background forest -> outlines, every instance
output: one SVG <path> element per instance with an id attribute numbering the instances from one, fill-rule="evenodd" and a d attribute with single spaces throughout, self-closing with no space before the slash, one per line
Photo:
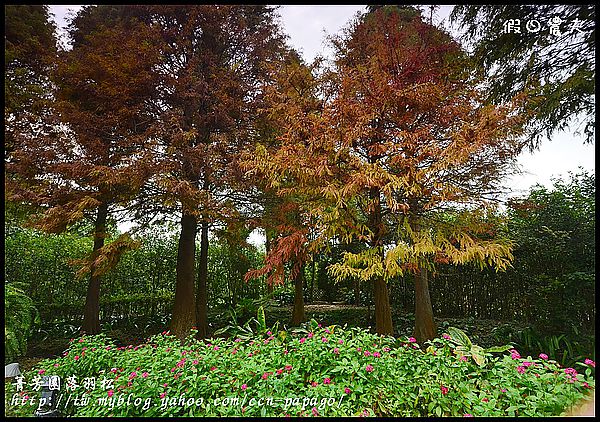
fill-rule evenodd
<path id="1" fill-rule="evenodd" d="M 69 48 L 60 47 L 47 6 L 5 6 L 5 363 L 18 361 L 27 370 L 72 349 L 70 339 L 112 338 L 115 346 L 142 345 L 160 332 L 182 342 L 192 333 L 196 342 L 247 339 L 279 329 L 311 334 L 326 326 L 356 326 L 364 336 L 383 335 L 419 344 L 456 339 L 461 329 L 468 337 L 469 353 L 481 369 L 487 364 L 476 345 L 491 353 L 512 349 L 512 356 L 545 356 L 561 367 L 595 360 L 595 175 L 578 168 L 549 187 L 537 185 L 518 197 L 503 188 L 503 181 L 516 172 L 515 159 L 580 118 L 587 142 L 594 142 L 594 7 L 456 6 L 451 19 L 464 28 L 464 39 L 457 41 L 431 21 L 436 7 L 369 6 L 329 40 L 334 56 L 307 63 L 288 43 L 276 19 L 278 9 L 268 6 L 152 6 L 83 6 L 68 26 Z M 538 59 L 555 48 L 550 34 L 535 39 L 499 31 L 494 25 L 509 19 L 548 19 L 559 10 L 568 19 L 581 21 L 580 30 L 563 34 L 563 42 L 573 46 L 555 63 Z M 439 406 L 417 399 L 413 403 L 418 414 L 528 414 L 537 410 L 494 404 L 490 408 Z M 350 408 L 345 414 L 395 415 L 383 398 L 371 410 Z M 567 401 L 549 405 L 543 412 L 559 414 Z M 266 241 L 258 246 L 248 239 L 258 234 Z M 444 383 L 434 388 L 444 396 L 449 392 Z M 282 345 L 293 338 L 281 333 Z M 316 385 L 305 376 L 300 384 Z M 476 29 L 489 22 L 489 32 Z"/>

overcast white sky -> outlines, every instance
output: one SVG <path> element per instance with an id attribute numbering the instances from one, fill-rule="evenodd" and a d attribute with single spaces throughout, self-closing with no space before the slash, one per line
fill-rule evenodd
<path id="1" fill-rule="evenodd" d="M 537 183 L 550 187 L 552 176 L 562 176 L 566 178 L 568 171 L 576 172 L 580 166 L 593 172 L 595 167 L 595 145 L 583 144 L 583 138 L 570 133 L 562 133 L 554 134 L 552 139 L 543 141 L 539 150 L 533 153 L 523 153 L 518 161 L 524 173 L 506 181 L 505 186 L 512 191 L 514 195 L 526 193 L 531 186 Z M 289 41 L 292 46 L 302 52 L 306 61 L 310 62 L 317 54 L 327 55 L 331 52 L 326 46 L 325 39 L 327 34 L 336 34 L 359 11 L 364 11 L 366 6 L 355 5 L 341 6 L 324 5 L 320 6 L 311 5 L 309 6 L 281 6 L 279 10 L 283 29 L 289 36 Z M 75 11 L 81 6 L 50 6 L 51 12 L 54 13 L 58 28 L 65 27 L 67 12 Z M 453 6 L 440 6 L 434 21 L 447 23 L 447 17 Z"/>

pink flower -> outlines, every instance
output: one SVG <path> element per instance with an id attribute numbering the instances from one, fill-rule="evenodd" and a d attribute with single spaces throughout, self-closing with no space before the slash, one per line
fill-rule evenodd
<path id="1" fill-rule="evenodd" d="M 312 338 L 314 334 L 311 332 L 310 332 L 307 337 L 310 338 Z"/>
<path id="2" fill-rule="evenodd" d="M 318 414 L 318 412 L 315 406 L 314 408 L 313 406 L 312 411 L 313 416 L 317 416 Z"/>
<path id="3" fill-rule="evenodd" d="M 117 368 L 112 368 L 110 371 L 110 372 L 115 373 L 117 372 Z"/>
<path id="4" fill-rule="evenodd" d="M 211 371 L 215 371 L 217 368 L 214 366 L 213 365 L 210 369 Z"/>
<path id="5" fill-rule="evenodd" d="M 306 337 L 305 339 L 304 337 L 300 339 L 300 343 L 305 343 L 306 339 Z"/>
<path id="6" fill-rule="evenodd" d="M 74 358 L 75 361 L 79 360 L 79 356 L 76 355 Z"/>
<path id="7" fill-rule="evenodd" d="M 241 389 L 245 391 L 247 389 L 247 385 L 246 384 L 242 384 Z"/>
<path id="8" fill-rule="evenodd" d="M 331 379 L 329 378 L 324 378 L 323 383 L 324 384 L 331 384 Z"/>
<path id="9" fill-rule="evenodd" d="M 351 390 L 347 387 L 345 387 L 344 391 L 346 394 L 350 394 L 351 392 Z"/>
<path id="10" fill-rule="evenodd" d="M 584 382 L 583 385 L 585 388 L 591 388 L 587 382 Z"/>
<path id="11" fill-rule="evenodd" d="M 163 386 L 165 388 L 169 385 L 166 383 L 164 383 Z"/>
<path id="12" fill-rule="evenodd" d="M 377 358 L 381 357 L 381 354 L 378 352 L 374 352 L 373 355 L 376 359 Z"/>
<path id="13" fill-rule="evenodd" d="M 584 362 L 587 365 L 589 365 L 595 368 L 595 362 L 588 358 L 586 358 Z"/>
<path id="14" fill-rule="evenodd" d="M 136 377 L 137 375 L 137 374 L 135 371 L 131 373 L 129 377 L 129 379 L 132 379 Z"/>
<path id="15" fill-rule="evenodd" d="M 564 371 L 567 374 L 575 376 L 577 375 L 577 371 L 573 368 L 565 368 Z"/>
<path id="16" fill-rule="evenodd" d="M 216 351 L 220 349 L 219 346 L 214 346 L 213 350 L 214 349 Z"/>
<path id="17" fill-rule="evenodd" d="M 524 366 L 518 366 L 517 368 L 517 372 L 521 374 L 525 373 L 526 369 L 526 367 Z"/>
<path id="18" fill-rule="evenodd" d="M 200 362 L 196 359 L 194 360 L 193 361 L 193 365 L 196 365 Z"/>
<path id="19" fill-rule="evenodd" d="M 80 338 L 79 340 L 79 344 L 80 343 L 84 342 L 84 338 Z"/>
<path id="20" fill-rule="evenodd" d="M 325 333 L 330 334 L 330 330 L 327 328 L 324 329 Z"/>
<path id="21" fill-rule="evenodd" d="M 339 354 L 339 347 L 338 349 L 337 347 L 333 349 L 333 353 L 335 354 Z"/>
<path id="22" fill-rule="evenodd" d="M 283 371 L 283 369 L 277 369 L 276 372 L 277 375 L 280 375 Z"/>
<path id="23" fill-rule="evenodd" d="M 369 351 L 365 351 L 364 354 L 364 356 L 368 356 L 367 357 L 371 355 L 371 354 Z"/>
<path id="24" fill-rule="evenodd" d="M 319 384 L 315 381 L 314 380 L 311 384 L 312 387 L 317 387 L 318 385 Z"/>
<path id="25" fill-rule="evenodd" d="M 166 392 L 162 392 L 161 394 L 160 392 L 160 397 L 161 399 L 165 397 L 166 396 Z"/>
<path id="26" fill-rule="evenodd" d="M 110 391 L 109 389 L 107 393 L 109 397 L 112 397 L 114 395 L 114 391 L 111 389 Z"/>
<path id="27" fill-rule="evenodd" d="M 489 403 L 489 399 L 487 398 L 483 398 L 482 401 L 487 403 L 488 401 Z"/>
<path id="28" fill-rule="evenodd" d="M 507 392 L 507 390 L 503 388 L 502 387 L 501 392 L 505 393 L 503 392 Z"/>
<path id="29" fill-rule="evenodd" d="M 267 331 L 267 333 L 266 334 L 270 336 L 272 333 L 271 331 Z"/>
<path id="30" fill-rule="evenodd" d="M 416 343 L 417 340 L 413 337 L 411 337 L 407 340 L 411 343 Z"/>
<path id="31" fill-rule="evenodd" d="M 237 349 L 233 349 L 231 353 L 234 355 L 239 351 Z"/>
<path id="32" fill-rule="evenodd" d="M 324 337 L 322 337 L 322 342 L 324 343 L 328 342 L 328 339 Z"/>
<path id="33" fill-rule="evenodd" d="M 511 351 L 511 357 L 513 360 L 520 359 L 521 357 L 518 351 L 514 349 L 513 349 L 509 351 Z"/>
<path id="34" fill-rule="evenodd" d="M 267 379 L 269 374 L 266 372 L 264 374 L 263 372 L 262 379 L 266 379 L 265 380 Z"/>
<path id="35" fill-rule="evenodd" d="M 251 353 L 250 353 L 246 356 L 251 357 L 254 355 Z"/>
<path id="36" fill-rule="evenodd" d="M 292 370 L 292 366 L 291 365 L 287 365 L 283 368 L 285 368 L 285 370 L 290 371 Z"/>
<path id="37" fill-rule="evenodd" d="M 59 367 L 59 364 L 57 363 L 53 365 L 55 366 L 53 367 Z"/>
<path id="38" fill-rule="evenodd" d="M 468 357 L 466 356 L 462 356 L 461 355 L 460 360 L 464 362 L 468 361 Z"/>
<path id="39" fill-rule="evenodd" d="M 391 350 L 390 348 L 386 346 L 385 348 L 384 346 L 383 350 L 382 348 L 383 352 L 387 352 Z"/>
<path id="40" fill-rule="evenodd" d="M 368 364 L 365 369 L 367 372 L 371 372 L 375 369 L 374 368 L 372 365 Z"/>
<path id="41" fill-rule="evenodd" d="M 233 341 L 236 342 L 241 342 L 241 338 L 237 338 Z"/>
<path id="42" fill-rule="evenodd" d="M 442 337 L 447 340 L 450 340 L 451 339 L 450 335 L 449 335 L 445 333 L 444 333 Z"/>
<path id="43" fill-rule="evenodd" d="M 532 365 L 533 363 L 534 362 L 524 361 L 522 364 L 523 366 L 528 367 Z"/>
<path id="44" fill-rule="evenodd" d="M 358 347 L 355 349 L 359 352 L 360 352 L 363 350 L 359 347 Z"/>
<path id="45" fill-rule="evenodd" d="M 472 416 L 474 415 L 470 414 L 467 413 L 462 416 L 464 417 L 474 417 Z"/>
<path id="46" fill-rule="evenodd" d="M 149 372 L 143 372 L 141 376 L 143 377 L 141 378 L 147 378 L 149 374 L 147 373 Z"/>
<path id="47" fill-rule="evenodd" d="M 129 386 L 133 385 L 132 384 L 132 382 L 130 381 L 126 384 Z"/>
<path id="48" fill-rule="evenodd" d="M 441 391 L 443 395 L 449 394 L 448 393 L 449 389 L 446 387 L 442 385 L 440 388 L 441 388 Z"/>
<path id="49" fill-rule="evenodd" d="M 44 369 L 40 369 L 42 370 L 39 370 L 38 374 L 41 375 L 43 375 L 46 371 Z"/>
<path id="50" fill-rule="evenodd" d="M 540 355 L 539 353 L 539 358 L 541 358 L 543 360 L 548 360 L 548 355 L 547 355 L 543 353 L 541 353 Z"/>

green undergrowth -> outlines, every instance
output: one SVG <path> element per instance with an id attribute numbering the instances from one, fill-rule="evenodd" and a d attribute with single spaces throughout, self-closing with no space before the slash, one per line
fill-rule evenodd
<path id="1" fill-rule="evenodd" d="M 413 338 L 382 337 L 359 328 L 321 326 L 313 320 L 301 328 L 285 331 L 270 330 L 263 325 L 250 336 L 196 340 L 192 334 L 182 342 L 167 332 L 151 337 L 144 344 L 118 347 L 106 335 L 84 336 L 73 340 L 61 357 L 42 361 L 23 375 L 24 389 L 18 392 L 16 380 L 5 385 L 6 415 L 33 415 L 41 392 L 35 390 L 36 377 L 56 375 L 61 379 L 59 411 L 64 415 L 77 416 L 456 416 L 542 416 L 559 415 L 585 396 L 594 386 L 593 372 L 595 365 L 590 359 L 574 368 L 564 368 L 546 357 L 521 357 L 516 350 L 505 351 L 510 347 L 485 349 L 471 343 L 462 331 L 453 328 L 427 344 L 418 345 Z"/>

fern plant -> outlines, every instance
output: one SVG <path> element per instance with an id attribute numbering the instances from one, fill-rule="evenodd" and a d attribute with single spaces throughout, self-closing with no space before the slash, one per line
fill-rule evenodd
<path id="1" fill-rule="evenodd" d="M 20 288 L 14 283 L 5 283 L 5 363 L 10 362 L 26 353 L 27 347 L 27 342 L 34 328 L 40 321 L 39 314 L 32 299 Z"/>

